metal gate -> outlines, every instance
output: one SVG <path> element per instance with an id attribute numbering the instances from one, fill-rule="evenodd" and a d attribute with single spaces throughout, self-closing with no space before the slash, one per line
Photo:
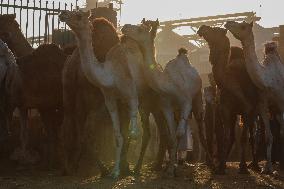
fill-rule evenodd
<path id="1" fill-rule="evenodd" d="M 16 18 L 26 38 L 33 46 L 37 46 L 43 43 L 49 43 L 53 42 L 61 44 L 67 43 L 72 37 L 65 23 L 61 23 L 58 17 L 58 13 L 63 10 L 72 10 L 78 8 L 78 0 L 75 0 L 71 3 L 65 3 L 52 1 L 32 0 L 0 0 L 0 14 L 16 14 Z M 57 34 L 58 36 L 54 36 L 53 34 Z"/>

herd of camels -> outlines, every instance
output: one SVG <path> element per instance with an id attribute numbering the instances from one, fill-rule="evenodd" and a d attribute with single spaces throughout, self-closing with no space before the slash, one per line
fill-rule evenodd
<path id="1" fill-rule="evenodd" d="M 234 141 L 234 132 L 237 116 L 241 114 L 244 125 L 241 136 L 241 146 L 240 173 L 247 173 L 246 154 L 247 133 L 249 132 L 253 160 L 251 164 L 252 168 L 258 168 L 259 159 L 256 152 L 257 144 L 254 132 L 256 119 L 261 119 L 264 125 L 266 150 L 266 163 L 262 171 L 266 173 L 273 173 L 271 154 L 273 137 L 270 126 L 269 113 L 273 110 L 283 130 L 284 94 L 284 66 L 277 51 L 277 46 L 275 42 L 270 42 L 265 45 L 265 57 L 263 62 L 259 62 L 255 52 L 254 35 L 252 31 L 253 23 L 228 21 L 223 28 L 202 25 L 197 33 L 206 40 L 210 49 L 209 59 L 212 65 L 212 73 L 218 89 L 218 110 L 223 124 L 217 124 L 215 129 L 209 133 L 204 127 L 204 115 L 202 85 L 201 79 L 197 71 L 189 62 L 186 49 L 181 48 L 175 59 L 169 61 L 163 69 L 157 62 L 155 56 L 155 47 L 154 42 L 160 22 L 143 19 L 140 25 L 133 25 L 127 24 L 122 27 L 120 36 L 110 22 L 102 18 L 91 19 L 90 12 L 77 11 L 62 11 L 58 18 L 73 30 L 78 46 L 71 51 L 66 51 L 53 44 L 40 45 L 37 49 L 33 49 L 22 33 L 14 15 L 0 15 L 0 101 L 1 105 L 0 114 L 1 132 L 0 137 L 7 135 L 16 107 L 19 111 L 20 123 L 20 141 L 21 145 L 13 154 L 14 159 L 23 159 L 32 161 L 28 145 L 28 109 L 37 109 L 40 114 L 48 139 L 48 161 L 53 161 L 57 153 L 54 149 L 59 148 L 62 170 L 64 174 L 73 174 L 78 168 L 78 163 L 86 144 L 86 137 L 89 133 L 85 125 L 89 113 L 95 112 L 97 119 L 108 119 L 113 128 L 115 139 L 115 161 L 113 169 L 110 173 L 98 156 L 98 152 L 94 150 L 94 160 L 103 175 L 108 175 L 114 178 L 130 172 L 127 157 L 129 142 L 139 136 L 138 119 L 139 113 L 143 130 L 141 152 L 133 172 L 138 174 L 142 166 L 143 158 L 146 151 L 150 136 L 150 114 L 152 114 L 157 126 L 160 140 L 158 153 L 155 164 L 156 169 L 162 168 L 165 152 L 168 151 L 170 160 L 166 169 L 166 174 L 174 177 L 177 161 L 177 148 L 180 137 L 184 135 L 188 124 L 188 118 L 192 112 L 198 124 L 198 134 L 203 148 L 217 173 L 225 174 L 226 162 Z M 218 163 L 214 163 L 212 151 L 208 135 L 216 135 L 218 150 Z M 229 39 L 226 35 L 228 30 L 233 34 L 235 38 L 241 41 L 242 47 L 231 47 Z"/>

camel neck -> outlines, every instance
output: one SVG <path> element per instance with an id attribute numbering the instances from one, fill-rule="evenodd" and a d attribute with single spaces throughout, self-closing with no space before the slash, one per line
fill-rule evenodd
<path id="1" fill-rule="evenodd" d="M 157 64 L 155 56 L 155 47 L 153 42 L 151 45 L 142 44 L 142 49 L 145 62 L 149 68 L 153 69 L 156 68 L 156 64 Z"/>
<path id="2" fill-rule="evenodd" d="M 212 65 L 212 69 L 216 83 L 218 86 L 218 87 L 222 88 L 224 82 L 224 73 L 226 72 L 226 68 L 229 60 L 230 50 L 230 45 L 229 41 L 226 41 L 221 43 L 216 46 L 210 46 L 210 61 Z"/>
<path id="3" fill-rule="evenodd" d="M 15 31 L 17 32 L 13 33 L 13 37 L 11 38 L 9 46 L 11 49 L 15 54 L 18 57 L 24 56 L 29 54 L 34 51 L 33 50 L 32 46 L 29 43 L 25 38 L 21 31 L 18 29 L 20 31 Z"/>
<path id="4" fill-rule="evenodd" d="M 250 77 L 254 83 L 258 88 L 264 88 L 265 84 L 264 83 L 264 66 L 260 64 L 258 58 L 256 54 L 255 48 L 254 37 L 253 32 L 252 34 L 248 36 L 245 40 L 242 40 L 242 44 L 244 52 L 244 55 L 246 64 L 246 68 L 248 73 Z"/>

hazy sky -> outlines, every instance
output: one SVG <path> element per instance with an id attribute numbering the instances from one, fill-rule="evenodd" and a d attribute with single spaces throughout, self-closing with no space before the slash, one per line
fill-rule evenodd
<path id="1" fill-rule="evenodd" d="M 158 18 L 161 20 L 165 20 L 185 18 L 204 16 L 210 16 L 220 14 L 224 14 L 251 11 L 257 12 L 257 16 L 263 17 L 260 24 L 266 27 L 276 26 L 284 23 L 284 0 L 171 0 L 124 0 L 124 2 L 121 23 L 136 23 L 140 22 L 141 18 L 145 17 L 150 18 Z M 80 4 L 81 3 L 85 4 L 85 0 L 81 0 Z M 74 2 L 74 0 L 65 0 L 68 2 Z"/>
<path id="2" fill-rule="evenodd" d="M 269 27 L 272 26 L 276 26 L 280 24 L 284 24 L 284 0 L 172 0 L 174 1 L 166 0 L 125 0 L 125 5 L 123 6 L 122 19 L 122 23 L 136 23 L 140 21 L 142 17 L 154 18 L 158 18 L 161 20 L 165 20 L 185 18 L 204 16 L 211 16 L 219 14 L 224 14 L 240 12 L 251 11 L 257 12 L 257 16 L 263 17 L 259 24 Z"/>
<path id="3" fill-rule="evenodd" d="M 267 27 L 277 26 L 284 23 L 284 0 L 171 0 L 124 0 L 124 4 L 122 10 L 121 24 L 127 23 L 131 23 L 135 24 L 140 22 L 143 17 L 150 19 L 154 19 L 159 18 L 160 21 L 175 19 L 188 18 L 204 16 L 211 16 L 219 14 L 237 13 L 238 12 L 252 11 L 256 12 L 258 16 L 263 17 L 259 23 L 264 26 Z M 57 6 L 59 1 L 63 4 L 64 2 L 71 3 L 71 2 L 75 4 L 75 0 L 54 0 Z M 80 8 L 84 5 L 86 1 L 84 0 L 79 0 Z M 37 25 L 39 16 L 37 12 L 36 15 L 35 28 Z M 29 20 L 32 21 L 32 14 L 30 10 L 29 15 Z M 8 2 L 15 2 L 12 0 L 4 0 L 3 4 L 4 3 Z M 23 23 L 25 23 L 27 17 L 23 16 Z M 19 15 L 19 10 L 17 10 L 17 20 Z M 24 5 L 28 0 L 23 0 Z M 31 30 L 30 23 L 29 24 L 29 31 Z M 30 0 L 30 4 L 32 4 L 33 0 Z M 10 9 L 9 12 L 13 11 L 13 9 Z M 16 0 L 18 5 L 19 0 Z M 53 0 L 47 0 L 50 2 Z M 48 4 L 51 6 L 51 3 Z M 37 31 L 34 33 L 37 34 Z M 28 34 L 31 35 L 31 32 Z"/>

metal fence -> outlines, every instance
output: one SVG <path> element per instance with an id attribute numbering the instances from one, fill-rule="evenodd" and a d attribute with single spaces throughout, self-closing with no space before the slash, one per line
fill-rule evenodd
<path id="1" fill-rule="evenodd" d="M 58 17 L 58 13 L 63 10 L 72 10 L 78 8 L 78 0 L 74 0 L 73 3 L 65 3 L 52 1 L 32 0 L 0 0 L 0 14 L 16 14 L 16 18 L 25 36 L 32 45 L 33 46 L 37 46 L 43 43 L 47 43 L 54 42 L 54 39 L 58 40 L 58 37 L 55 37 L 51 34 L 55 33 L 59 34 L 64 39 L 60 39 L 63 44 L 70 39 L 70 32 L 67 31 L 68 28 L 65 23 L 61 23 Z"/>

